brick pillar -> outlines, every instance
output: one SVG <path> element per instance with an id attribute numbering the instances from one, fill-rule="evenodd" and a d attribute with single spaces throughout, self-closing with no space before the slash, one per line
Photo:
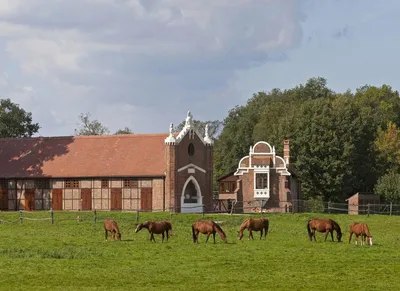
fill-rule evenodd
<path id="1" fill-rule="evenodd" d="M 290 160 L 290 144 L 289 140 L 284 140 L 284 145 L 283 156 L 285 161 L 288 167 Z"/>
<path id="2" fill-rule="evenodd" d="M 166 174 L 165 189 L 166 193 L 165 198 L 166 196 L 165 203 L 165 208 L 168 210 L 172 209 L 173 212 L 176 212 L 176 201 L 175 197 L 176 181 L 176 148 L 174 144 L 167 144 L 166 147 L 166 153 L 165 157 L 166 161 Z"/>
<path id="3" fill-rule="evenodd" d="M 287 194 L 285 186 L 286 181 L 287 177 L 285 176 L 280 176 L 279 179 L 279 204 L 280 210 L 281 212 L 285 212 L 285 205 L 287 205 Z"/>
<path id="4" fill-rule="evenodd" d="M 213 173 L 213 146 L 209 145 L 207 145 L 206 150 L 206 156 L 208 160 L 207 163 L 207 173 L 206 190 L 204 194 L 203 192 L 203 204 L 205 204 L 205 210 L 208 211 L 212 211 L 213 195 L 213 178 L 214 180 Z"/>

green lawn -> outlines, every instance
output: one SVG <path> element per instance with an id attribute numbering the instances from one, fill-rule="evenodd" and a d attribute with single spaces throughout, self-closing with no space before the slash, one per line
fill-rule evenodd
<path id="1" fill-rule="evenodd" d="M 212 219 L 218 222 L 227 234 L 228 241 L 225 245 L 217 235 L 215 246 L 211 240 L 205 245 L 205 235 L 200 235 L 198 246 L 192 243 L 191 222 L 202 219 L 202 215 L 177 214 L 172 217 L 173 234 L 169 241 L 162 244 L 160 236 L 156 236 L 157 243 L 151 243 L 146 229 L 134 234 L 136 213 L 98 212 L 96 224 L 91 213 L 80 213 L 81 217 L 88 220 L 79 221 L 58 219 L 76 217 L 77 213 L 55 213 L 55 224 L 50 221 L 24 220 L 21 226 L 18 221 L 19 213 L 0 212 L 0 220 L 17 222 L 0 224 L 1 233 L 0 246 L 0 290 L 11 290 L 150 290 L 154 289 L 167 290 L 296 290 L 400 290 L 400 217 L 305 214 L 268 214 L 270 230 L 266 240 L 259 240 L 259 233 L 254 233 L 255 241 L 247 241 L 247 231 L 242 241 L 237 241 L 237 231 L 242 221 L 247 215 L 206 215 L 204 219 Z M 333 217 L 340 225 L 344 233 L 343 237 L 344 243 L 323 242 L 323 234 L 317 233 L 317 242 L 310 243 L 307 235 L 306 222 L 311 217 Z M 355 246 L 353 242 L 348 244 L 348 227 L 352 221 L 367 222 L 373 237 L 374 246 Z M 105 241 L 102 222 L 107 216 L 118 221 L 122 235 L 122 242 Z M 147 219 L 169 219 L 169 213 L 140 213 L 140 221 Z M 48 211 L 24 214 L 24 217 L 33 219 L 50 217 Z"/>

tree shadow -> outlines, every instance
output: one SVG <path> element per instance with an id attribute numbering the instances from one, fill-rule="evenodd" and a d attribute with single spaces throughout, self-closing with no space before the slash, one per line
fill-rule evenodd
<path id="1" fill-rule="evenodd" d="M 45 137 L 23 138 L 8 138 L 0 139 L 0 163 L 2 166 L 0 169 L 0 178 L 6 179 L 27 178 L 48 178 L 52 177 L 52 170 L 62 165 L 59 163 L 55 163 L 54 160 L 58 157 L 65 155 L 69 152 L 69 146 L 74 140 L 74 136 L 67 136 L 65 137 Z"/>
<path id="2" fill-rule="evenodd" d="M 45 137 L 23 138 L 4 138 L 0 139 L 0 187 L 15 191 L 17 193 L 17 184 L 18 179 L 26 179 L 39 178 L 46 179 L 59 175 L 66 163 L 56 159 L 69 153 L 69 146 L 74 140 L 74 136 L 67 136 L 65 137 Z M 15 205 L 10 207 L 19 210 L 21 197 L 16 194 L 15 198 Z M 10 209 L 9 201 L 2 201 L 2 209 Z M 49 185 L 44 187 L 49 188 L 53 188 Z M 11 180 L 14 183 L 10 184 Z"/>

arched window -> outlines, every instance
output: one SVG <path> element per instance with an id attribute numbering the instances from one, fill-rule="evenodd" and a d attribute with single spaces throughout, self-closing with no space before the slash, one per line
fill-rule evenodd
<path id="1" fill-rule="evenodd" d="M 188 147 L 188 153 L 191 158 L 194 154 L 195 152 L 195 150 L 194 146 L 191 142 Z"/>
<path id="2" fill-rule="evenodd" d="M 193 182 L 194 181 L 189 181 L 185 189 L 184 196 L 184 203 L 196 203 L 198 202 L 197 192 L 196 188 Z"/>

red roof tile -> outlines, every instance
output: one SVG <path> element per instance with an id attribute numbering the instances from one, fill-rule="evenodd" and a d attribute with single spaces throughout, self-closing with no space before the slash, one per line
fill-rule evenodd
<path id="1" fill-rule="evenodd" d="M 97 177 L 102 176 L 106 177 L 117 176 L 160 176 L 165 174 L 165 147 L 164 140 L 169 134 L 140 134 L 97 136 L 36 137 L 32 138 L 10 138 L 0 139 L 0 178 L 51 177 Z"/>

